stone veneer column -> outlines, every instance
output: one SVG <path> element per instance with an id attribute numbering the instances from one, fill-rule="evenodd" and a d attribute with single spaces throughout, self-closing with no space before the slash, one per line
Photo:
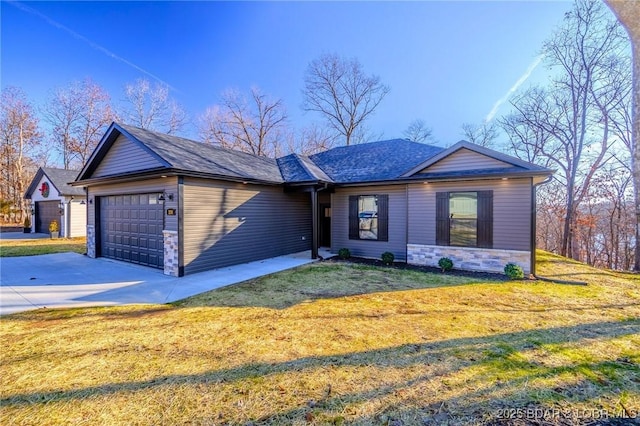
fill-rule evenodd
<path id="1" fill-rule="evenodd" d="M 527 251 L 460 247 L 407 244 L 407 251 L 408 256 L 407 263 L 411 264 L 438 267 L 438 262 L 441 257 L 448 257 L 453 261 L 455 269 L 501 273 L 504 273 L 504 268 L 507 263 L 513 263 L 522 267 L 525 274 L 530 274 L 531 253 Z"/>
<path id="2" fill-rule="evenodd" d="M 177 277 L 179 276 L 179 264 L 178 249 L 179 251 L 178 235 L 178 231 L 173 231 L 163 230 L 164 244 L 164 274 Z"/>
<path id="3" fill-rule="evenodd" d="M 87 234 L 86 238 L 87 252 L 87 256 L 91 258 L 96 258 L 96 250 L 95 231 L 95 227 L 92 225 L 87 225 Z"/>

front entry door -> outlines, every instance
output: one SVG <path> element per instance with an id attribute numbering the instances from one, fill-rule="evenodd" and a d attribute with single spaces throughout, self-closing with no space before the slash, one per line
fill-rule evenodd
<path id="1" fill-rule="evenodd" d="M 319 245 L 323 247 L 331 247 L 331 204 L 320 204 L 320 240 Z"/>

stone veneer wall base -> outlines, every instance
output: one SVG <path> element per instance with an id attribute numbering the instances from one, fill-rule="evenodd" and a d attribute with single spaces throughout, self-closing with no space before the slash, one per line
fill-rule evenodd
<path id="1" fill-rule="evenodd" d="M 439 246 L 429 245 L 407 244 L 407 263 L 418 265 L 438 267 L 438 260 L 443 257 L 448 257 L 454 262 L 454 269 L 498 273 L 504 273 L 504 268 L 507 263 L 514 263 L 522 267 L 525 274 L 530 274 L 531 253 L 527 251 L 462 247 Z"/>
<path id="2" fill-rule="evenodd" d="M 179 261 L 178 252 L 179 248 L 178 235 L 178 231 L 173 231 L 163 230 L 164 246 L 164 274 L 176 277 L 179 277 Z"/>
<path id="3" fill-rule="evenodd" d="M 87 256 L 91 258 L 96 258 L 96 250 L 95 231 L 95 227 L 92 225 L 87 225 L 87 235 L 86 239 L 87 251 Z"/>

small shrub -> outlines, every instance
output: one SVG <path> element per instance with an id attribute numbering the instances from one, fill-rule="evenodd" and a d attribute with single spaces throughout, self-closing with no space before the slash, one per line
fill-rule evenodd
<path id="1" fill-rule="evenodd" d="M 505 275 L 511 279 L 523 279 L 524 277 L 524 272 L 522 268 L 518 265 L 511 263 L 509 263 L 505 266 L 504 271 Z"/>
<path id="2" fill-rule="evenodd" d="M 439 259 L 438 264 L 442 270 L 442 272 L 445 272 L 452 269 L 453 267 L 453 262 L 450 258 L 444 257 Z"/>
<path id="3" fill-rule="evenodd" d="M 31 221 L 29 216 L 26 216 L 24 220 L 24 228 L 31 228 Z"/>
<path id="4" fill-rule="evenodd" d="M 393 253 L 387 251 L 387 252 L 382 253 L 381 258 L 384 264 L 389 265 L 393 264 L 395 257 Z"/>
<path id="5" fill-rule="evenodd" d="M 59 226 L 57 220 L 52 220 L 49 225 L 49 232 L 58 232 L 59 230 Z"/>
<path id="6" fill-rule="evenodd" d="M 338 250 L 338 255 L 340 259 L 349 259 L 351 256 L 350 250 L 347 248 L 342 248 Z"/>

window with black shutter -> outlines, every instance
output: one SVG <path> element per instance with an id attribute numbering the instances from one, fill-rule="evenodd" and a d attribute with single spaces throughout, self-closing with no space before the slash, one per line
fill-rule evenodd
<path id="1" fill-rule="evenodd" d="M 493 242 L 493 191 L 467 191 L 463 192 L 436 192 L 436 244 L 450 246 L 492 248 Z"/>
<path id="2" fill-rule="evenodd" d="M 388 195 L 371 195 L 349 196 L 349 239 L 367 240 L 388 241 Z"/>

